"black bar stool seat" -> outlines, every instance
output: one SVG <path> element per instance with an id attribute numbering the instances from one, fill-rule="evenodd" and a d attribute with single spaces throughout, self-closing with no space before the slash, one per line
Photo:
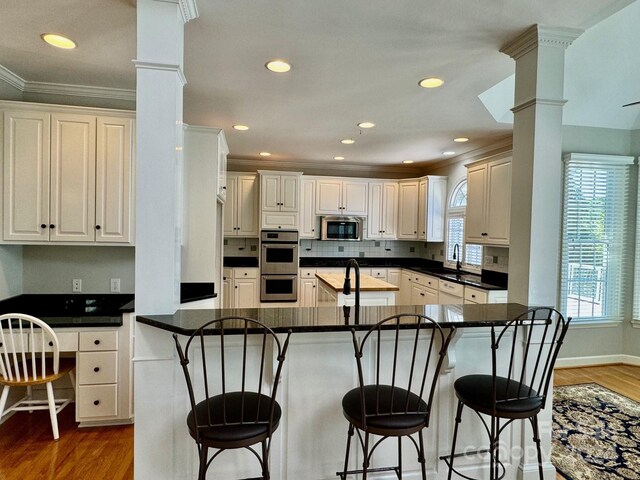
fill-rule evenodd
<path id="1" fill-rule="evenodd" d="M 421 399 L 418 395 L 398 387 L 392 387 L 388 385 L 368 385 L 363 387 L 364 393 L 367 430 L 372 434 L 387 436 L 400 436 L 409 435 L 418 431 L 423 428 L 427 421 L 428 411 L 427 403 Z M 348 392 L 342 399 L 343 414 L 348 421 L 359 429 L 364 430 L 364 423 L 362 417 L 361 389 L 357 387 Z"/>

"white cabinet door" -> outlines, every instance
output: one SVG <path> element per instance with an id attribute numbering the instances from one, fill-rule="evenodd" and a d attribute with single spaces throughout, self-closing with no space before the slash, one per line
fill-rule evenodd
<path id="1" fill-rule="evenodd" d="M 431 305 L 432 304 L 439 304 L 439 292 L 436 290 L 425 287 L 424 288 L 424 294 L 425 304 Z"/>
<path id="2" fill-rule="evenodd" d="M 223 212 L 224 222 L 224 236 L 232 236 L 236 235 L 237 209 L 237 191 L 238 177 L 234 175 L 227 175 L 226 182 L 227 182 L 226 195 L 226 199 Z"/>
<path id="3" fill-rule="evenodd" d="M 301 182 L 301 197 L 300 220 L 300 225 L 299 238 L 318 238 L 315 205 L 315 196 L 316 180 L 312 178 L 308 178 L 302 177 Z"/>
<path id="4" fill-rule="evenodd" d="M 342 182 L 337 179 L 322 179 L 318 178 L 316 184 L 316 212 L 318 215 L 341 214 L 342 200 Z"/>
<path id="5" fill-rule="evenodd" d="M 389 283 L 398 287 L 401 287 L 401 270 L 399 269 L 395 269 L 389 268 L 387 272 L 387 277 L 386 281 Z M 396 295 L 397 299 L 401 294 L 399 291 Z"/>
<path id="6" fill-rule="evenodd" d="M 295 175 L 283 175 L 280 180 L 280 211 L 285 212 L 299 212 L 299 176 Z"/>
<path id="7" fill-rule="evenodd" d="M 385 182 L 383 186 L 383 197 L 381 207 L 381 211 L 383 212 L 382 227 L 382 239 L 397 239 L 398 209 L 398 182 Z"/>
<path id="8" fill-rule="evenodd" d="M 93 241 L 95 237 L 95 181 L 96 153 L 96 117 L 71 114 L 52 114 L 51 153 L 51 192 L 50 215 L 50 241 Z"/>
<path id="9" fill-rule="evenodd" d="M 487 166 L 488 184 L 487 182 L 486 229 L 487 237 L 486 241 L 491 244 L 502 245 L 509 245 L 510 237 L 510 213 L 511 191 L 511 159 L 504 159 L 498 161 L 490 162 Z"/>
<path id="10" fill-rule="evenodd" d="M 258 236 L 258 219 L 259 215 L 258 196 L 258 184 L 255 175 L 244 175 L 238 177 L 237 190 L 238 194 L 237 205 L 237 226 L 236 235 L 241 236 Z"/>
<path id="11" fill-rule="evenodd" d="M 280 201 L 281 196 L 280 187 L 281 187 L 280 176 L 278 175 L 260 174 L 261 190 L 261 205 L 262 211 L 280 211 L 281 199 Z"/>
<path id="12" fill-rule="evenodd" d="M 401 278 L 400 291 L 396 298 L 397 304 L 402 305 L 407 305 L 411 304 L 412 286 L 412 273 L 407 270 L 401 270 Z"/>
<path id="13" fill-rule="evenodd" d="M 467 175 L 467 197 L 466 216 L 465 223 L 466 231 L 465 235 L 467 243 L 483 243 L 485 235 L 484 227 L 485 223 L 486 190 L 487 178 L 487 164 L 476 165 L 468 168 Z"/>
<path id="14" fill-rule="evenodd" d="M 349 215 L 354 215 L 358 216 L 367 215 L 367 196 L 368 182 L 364 180 L 344 180 L 342 190 L 342 214 Z"/>
<path id="15" fill-rule="evenodd" d="M 97 242 L 129 242 L 131 238 L 131 209 L 133 181 L 132 170 L 132 150 L 133 120 L 129 119 L 113 117 L 98 117 L 97 121 L 96 178 L 96 205 L 95 234 Z"/>
<path id="16" fill-rule="evenodd" d="M 317 278 L 300 278 L 300 307 L 316 307 L 317 289 Z"/>
<path id="17" fill-rule="evenodd" d="M 419 185 L 418 181 L 411 181 L 409 182 L 399 182 L 399 202 L 398 225 L 398 239 L 418 239 L 418 195 Z"/>
<path id="18" fill-rule="evenodd" d="M 368 207 L 367 230 L 367 238 L 372 239 L 377 239 L 382 238 L 383 223 L 383 210 L 380 208 L 383 202 L 384 182 L 369 182 L 368 193 Z"/>
<path id="19" fill-rule="evenodd" d="M 257 306 L 259 297 L 258 290 L 258 279 L 247 279 L 242 278 L 234 280 L 234 308 L 254 308 Z"/>
<path id="20" fill-rule="evenodd" d="M 222 308 L 228 309 L 233 307 L 232 303 L 234 298 L 234 294 L 232 286 L 234 281 L 224 276 L 222 284 L 222 295 L 223 301 Z"/>
<path id="21" fill-rule="evenodd" d="M 50 163 L 50 115 L 42 112 L 13 111 L 4 111 L 4 152 L 3 182 L 4 217 L 3 240 L 47 241 L 49 237 Z"/>

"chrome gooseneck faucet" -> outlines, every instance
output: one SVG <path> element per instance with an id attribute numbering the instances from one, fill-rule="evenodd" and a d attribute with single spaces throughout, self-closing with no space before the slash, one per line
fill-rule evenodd
<path id="1" fill-rule="evenodd" d="M 351 292 L 350 270 L 352 266 L 355 271 L 356 280 L 355 285 L 355 302 L 356 312 L 360 306 L 360 270 L 359 265 L 355 259 L 349 259 L 347 263 L 344 283 L 343 288 L 343 294 L 348 296 Z"/>
<path id="2" fill-rule="evenodd" d="M 459 259 L 460 255 L 459 248 L 460 250 L 459 244 L 455 243 L 453 250 L 453 257 L 452 255 L 453 260 L 456 260 L 456 270 L 458 275 L 460 274 L 461 268 L 461 263 Z"/>

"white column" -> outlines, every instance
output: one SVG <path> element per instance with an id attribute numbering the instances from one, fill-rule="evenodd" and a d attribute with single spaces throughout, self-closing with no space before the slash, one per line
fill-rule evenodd
<path id="1" fill-rule="evenodd" d="M 525 304 L 556 306 L 558 299 L 562 196 L 562 111 L 566 101 L 563 97 L 565 51 L 583 31 L 579 30 L 536 25 L 527 30 L 500 50 L 516 60 L 516 79 L 514 109 L 511 215 L 509 265 L 509 301 Z M 521 431 L 523 451 L 519 468 L 519 479 L 538 479 L 537 458 L 530 425 L 526 420 Z M 555 480 L 555 469 L 549 460 L 551 444 L 551 396 L 546 407 L 538 416 L 543 457 L 545 478 Z"/>
<path id="2" fill-rule="evenodd" d="M 198 15 L 194 0 L 137 0 L 137 58 L 134 62 L 137 72 L 136 197 L 136 235 L 135 280 L 136 310 L 137 314 L 166 314 L 175 312 L 179 304 L 181 225 L 181 191 L 183 86 L 186 82 L 183 72 L 183 49 L 184 23 Z"/>
<path id="3" fill-rule="evenodd" d="M 516 61 L 516 79 L 514 109 L 511 216 L 511 234 L 509 258 L 509 301 L 525 304 L 557 305 L 561 216 L 562 119 L 564 76 L 564 61 L 565 49 L 581 34 L 580 30 L 534 25 L 501 49 Z"/>

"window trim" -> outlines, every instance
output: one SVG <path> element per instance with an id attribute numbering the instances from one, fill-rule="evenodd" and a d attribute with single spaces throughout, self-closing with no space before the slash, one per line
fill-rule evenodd
<path id="1" fill-rule="evenodd" d="M 445 228 L 446 232 L 444 246 L 444 253 L 443 266 L 454 269 L 456 268 L 456 261 L 449 260 L 448 255 L 449 233 L 449 220 L 452 218 L 462 218 L 463 224 L 463 232 L 466 228 L 466 202 L 464 206 L 452 206 L 452 202 L 462 186 L 467 184 L 466 176 L 457 181 L 447 200 L 447 205 L 445 223 Z M 462 270 L 472 273 L 481 273 L 482 267 L 482 260 L 480 265 L 466 263 L 466 252 L 467 242 L 463 236 L 460 246 L 460 253 Z M 482 249 L 482 245 L 478 246 Z M 481 252 L 481 259 L 483 254 Z"/>

